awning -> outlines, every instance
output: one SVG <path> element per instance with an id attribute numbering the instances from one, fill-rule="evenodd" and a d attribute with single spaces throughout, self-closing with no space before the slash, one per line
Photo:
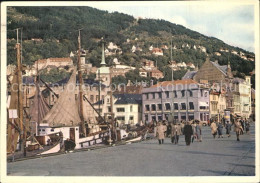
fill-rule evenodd
<path id="1" fill-rule="evenodd" d="M 199 102 L 199 106 L 209 106 L 209 103 L 207 102 Z"/>

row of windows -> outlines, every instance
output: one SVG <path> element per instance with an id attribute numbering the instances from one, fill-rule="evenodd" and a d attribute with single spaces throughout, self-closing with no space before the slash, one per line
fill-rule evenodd
<path id="1" fill-rule="evenodd" d="M 162 104 L 153 104 L 149 105 L 145 105 L 145 111 L 153 111 L 162 110 Z M 186 110 L 186 103 L 180 103 L 180 105 L 177 104 L 179 103 L 174 103 L 174 110 Z M 171 110 L 171 106 L 170 103 L 165 103 L 164 106 L 164 110 L 169 111 L 167 110 Z M 193 110 L 194 110 L 194 106 L 193 102 L 189 102 L 189 104 L 188 109 Z"/>
<path id="2" fill-rule="evenodd" d="M 162 92 L 156 92 L 152 93 L 145 93 L 144 95 L 144 99 L 156 99 L 156 94 L 157 96 L 157 98 L 162 98 Z M 193 97 L 193 92 L 190 90 L 182 90 L 181 93 L 181 97 L 186 97 L 188 95 L 189 97 Z M 201 97 L 206 97 L 208 96 L 208 92 L 203 90 L 200 91 Z M 165 93 L 165 97 L 168 98 L 170 97 L 170 93 L 169 91 L 165 91 L 167 92 L 163 92 Z M 177 98 L 178 96 L 177 92 L 175 91 L 173 91 L 174 95 L 174 98 Z"/>

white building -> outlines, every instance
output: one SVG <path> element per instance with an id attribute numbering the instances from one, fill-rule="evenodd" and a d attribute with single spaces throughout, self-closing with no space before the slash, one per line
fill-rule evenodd
<path id="1" fill-rule="evenodd" d="M 114 115 L 114 117 L 120 125 L 128 124 L 133 125 L 140 123 L 142 114 L 142 99 L 141 94 L 112 94 L 113 110 L 111 110 L 111 100 L 110 102 L 111 96 L 109 95 L 105 96 L 104 100 L 98 102 L 94 104 L 94 106 L 97 110 L 98 109 L 100 103 L 101 110 L 100 111 L 102 116 L 104 116 L 108 119 L 112 112 Z"/>

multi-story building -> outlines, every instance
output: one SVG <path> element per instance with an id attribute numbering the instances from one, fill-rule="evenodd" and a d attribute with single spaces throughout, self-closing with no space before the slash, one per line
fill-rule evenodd
<path id="1" fill-rule="evenodd" d="M 73 64 L 73 60 L 69 57 L 65 58 L 51 58 L 39 60 L 35 61 L 34 68 L 37 68 L 37 66 L 39 70 L 46 68 L 48 66 L 63 67 L 68 66 L 72 66 Z"/>
<path id="2" fill-rule="evenodd" d="M 111 118 L 112 115 L 114 115 L 114 119 L 116 119 L 120 126 L 121 125 L 127 124 L 134 125 L 140 123 L 142 114 L 142 101 L 141 94 L 113 94 L 112 96 L 108 95 L 101 101 L 98 102 L 94 104 L 95 108 L 99 111 L 100 111 L 101 116 L 105 116 L 106 120 L 107 119 Z M 111 98 L 112 100 L 112 105 L 111 104 Z M 112 109 L 111 111 L 111 105 Z"/>
<path id="3" fill-rule="evenodd" d="M 174 119 L 179 120 L 188 120 L 197 119 L 201 121 L 207 121 L 209 118 L 209 89 L 193 80 L 187 79 L 188 80 L 167 81 L 161 82 L 148 88 L 144 88 L 142 91 L 142 107 L 143 113 L 142 117 L 143 121 L 150 123 L 153 120 L 170 120 L 169 115 L 174 116 Z"/>
<path id="4" fill-rule="evenodd" d="M 239 78 L 234 78 L 233 81 L 233 85 L 234 89 L 238 94 L 234 100 L 234 105 L 235 111 L 234 109 L 235 114 L 237 114 L 247 118 L 250 116 L 252 111 L 251 106 L 251 81 L 250 76 L 246 76 L 245 79 L 246 80 Z"/>
<path id="5" fill-rule="evenodd" d="M 226 108 L 226 95 L 224 91 L 217 91 L 213 89 L 211 90 L 210 91 L 210 117 L 213 118 L 217 118 L 219 120 L 223 117 L 224 113 L 224 111 Z"/>

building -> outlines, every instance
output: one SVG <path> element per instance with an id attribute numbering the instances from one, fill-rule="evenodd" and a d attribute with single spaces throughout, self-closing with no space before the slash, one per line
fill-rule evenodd
<path id="1" fill-rule="evenodd" d="M 243 117 L 249 118 L 252 112 L 251 101 L 251 81 L 250 76 L 246 76 L 245 80 L 240 78 L 235 78 L 231 81 L 233 81 L 234 91 L 238 93 L 237 94 L 234 106 L 235 108 L 235 114 L 239 115 Z"/>
<path id="2" fill-rule="evenodd" d="M 198 82 L 199 82 L 202 80 L 206 80 L 210 83 L 215 83 L 213 82 L 221 83 L 226 82 L 228 78 L 229 79 L 233 78 L 233 76 L 231 70 L 230 64 L 228 62 L 228 65 L 220 65 L 219 66 L 218 61 L 213 62 L 208 59 L 210 58 L 207 58 L 205 62 L 194 76 L 193 79 Z"/>
<path id="3" fill-rule="evenodd" d="M 100 106 L 100 114 L 106 118 L 104 119 L 110 119 L 112 114 L 113 116 L 114 114 L 114 119 L 116 119 L 120 126 L 123 125 L 128 124 L 132 125 L 139 124 L 141 120 L 142 112 L 142 101 L 141 94 L 113 94 L 112 97 L 108 94 L 103 100 L 96 103 L 94 105 L 97 110 L 99 110 L 99 104 Z M 113 108 L 111 111 L 111 98 L 112 98 L 113 104 L 112 103 Z"/>
<path id="4" fill-rule="evenodd" d="M 153 69 L 155 66 L 154 65 L 154 61 L 148 60 L 146 59 L 144 59 L 142 60 L 143 68 L 147 70 L 149 69 Z"/>
<path id="5" fill-rule="evenodd" d="M 225 91 L 218 91 L 214 89 L 210 90 L 210 117 L 218 119 L 218 121 L 224 117 L 224 111 L 226 108 L 226 95 Z"/>
<path id="6" fill-rule="evenodd" d="M 111 84 L 111 80 L 112 76 L 110 75 L 111 71 L 109 67 L 106 66 L 105 57 L 104 42 L 102 42 L 102 60 L 100 66 L 101 64 L 101 67 L 97 69 L 96 74 L 96 80 L 100 80 L 104 85 L 109 86 Z"/>
<path id="7" fill-rule="evenodd" d="M 158 48 L 153 48 L 152 50 L 152 54 L 159 56 L 163 56 L 163 52 L 162 49 Z"/>
<path id="8" fill-rule="evenodd" d="M 62 67 L 69 66 L 73 66 L 73 60 L 69 57 L 65 58 L 53 58 L 43 59 L 35 61 L 34 67 L 37 68 L 37 66 L 39 70 L 46 68 L 48 66 Z"/>
<path id="9" fill-rule="evenodd" d="M 167 81 L 161 82 L 148 88 L 144 88 L 142 91 L 142 109 L 143 111 L 142 120 L 149 123 L 153 120 L 166 120 L 170 119 L 169 116 L 174 115 L 174 119 L 181 121 L 182 120 L 188 120 L 197 119 L 206 122 L 209 118 L 209 89 L 200 84 L 193 80 L 187 79 L 188 80 Z"/>
<path id="10" fill-rule="evenodd" d="M 149 72 L 150 77 L 152 77 L 158 79 L 163 78 L 164 77 L 163 73 L 159 70 L 158 69 L 154 69 Z"/>

